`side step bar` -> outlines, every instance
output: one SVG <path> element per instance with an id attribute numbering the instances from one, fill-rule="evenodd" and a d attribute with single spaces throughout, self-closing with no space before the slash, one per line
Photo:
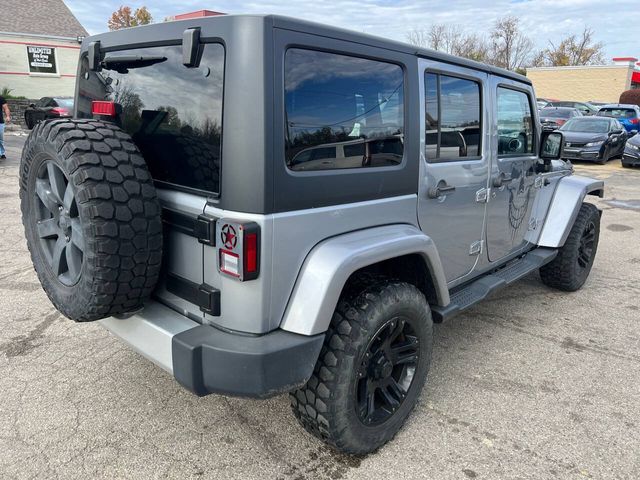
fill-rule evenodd
<path id="1" fill-rule="evenodd" d="M 511 262 L 497 270 L 489 273 L 455 290 L 450 293 L 450 303 L 446 306 L 436 306 L 432 307 L 433 322 L 439 323 L 451 318 L 483 300 L 496 291 L 513 283 L 550 262 L 557 256 L 557 249 L 539 247 L 529 252 L 522 257 Z"/>

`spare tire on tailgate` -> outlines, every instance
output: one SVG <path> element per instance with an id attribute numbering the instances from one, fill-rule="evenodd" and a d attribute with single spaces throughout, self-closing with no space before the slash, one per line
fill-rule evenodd
<path id="1" fill-rule="evenodd" d="M 24 146 L 20 168 L 20 193 L 22 217 L 27 243 L 36 272 L 45 291 L 56 308 L 67 317 L 76 321 L 90 321 L 138 310 L 149 297 L 157 282 L 160 271 L 162 254 L 162 229 L 160 208 L 153 182 L 143 157 L 129 136 L 114 124 L 92 120 L 54 120 L 36 125 Z"/>

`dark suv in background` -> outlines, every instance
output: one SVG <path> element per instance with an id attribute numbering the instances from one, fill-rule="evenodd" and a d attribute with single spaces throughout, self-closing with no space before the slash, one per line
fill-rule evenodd
<path id="1" fill-rule="evenodd" d="M 560 127 L 570 119 L 576 117 L 582 116 L 582 114 L 577 108 L 561 107 L 549 106 L 540 110 L 539 114 L 540 122 L 544 131 L 550 131 L 558 129 Z"/>
<path id="2" fill-rule="evenodd" d="M 598 107 L 594 106 L 587 102 L 565 101 L 554 101 L 549 104 L 545 107 L 563 107 L 574 108 L 580 111 L 584 115 L 595 115 L 598 111 Z"/>

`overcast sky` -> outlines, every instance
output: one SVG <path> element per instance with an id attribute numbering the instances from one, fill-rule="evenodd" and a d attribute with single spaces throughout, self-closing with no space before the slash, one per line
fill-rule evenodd
<path id="1" fill-rule="evenodd" d="M 640 25 L 640 9 L 635 1 L 626 0 L 614 2 L 603 0 L 380 0 L 331 0 L 327 1 L 277 0 L 254 1 L 208 0 L 181 0 L 176 2 L 156 0 L 139 1 L 113 0 L 64 0 L 88 31 L 93 34 L 107 30 L 107 19 L 121 4 L 127 4 L 135 8 L 145 4 L 156 21 L 162 21 L 165 17 L 196 10 L 207 9 L 231 13 L 274 13 L 302 18 L 404 41 L 406 32 L 415 28 L 427 28 L 434 23 L 458 23 L 469 32 L 478 33 L 487 32 L 496 18 L 509 14 L 514 15 L 521 19 L 522 27 L 540 49 L 546 47 L 550 39 L 555 42 L 567 33 L 580 33 L 586 24 L 595 31 L 597 41 L 603 41 L 608 58 L 616 56 L 640 56 L 637 31 Z"/>

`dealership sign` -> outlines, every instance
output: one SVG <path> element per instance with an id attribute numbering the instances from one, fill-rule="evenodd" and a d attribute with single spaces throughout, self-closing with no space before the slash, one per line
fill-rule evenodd
<path id="1" fill-rule="evenodd" d="M 55 48 L 39 46 L 27 46 L 27 51 L 30 73 L 57 74 L 57 70 Z"/>

